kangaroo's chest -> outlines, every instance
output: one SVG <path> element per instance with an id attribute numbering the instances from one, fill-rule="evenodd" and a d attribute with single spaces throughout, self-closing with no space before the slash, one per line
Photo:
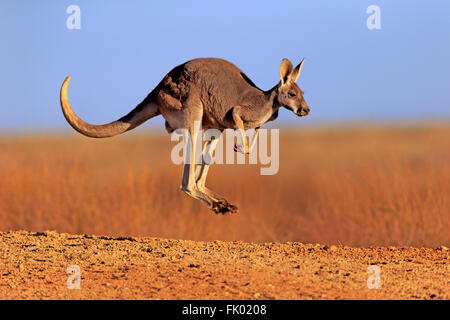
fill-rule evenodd
<path id="1" fill-rule="evenodd" d="M 270 120 L 273 114 L 273 109 L 268 107 L 265 107 L 260 109 L 256 108 L 253 109 L 248 111 L 243 118 L 244 126 L 245 129 L 254 128 L 260 127 L 261 126 L 265 123 Z"/>

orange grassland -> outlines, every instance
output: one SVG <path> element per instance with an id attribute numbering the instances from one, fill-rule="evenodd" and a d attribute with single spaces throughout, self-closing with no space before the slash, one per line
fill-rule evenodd
<path id="1" fill-rule="evenodd" d="M 166 133 L 141 130 L 113 138 L 96 140 L 83 137 L 76 133 L 4 135 L 0 138 L 0 231 L 17 230 L 41 231 L 46 230 L 82 234 L 105 234 L 115 236 L 143 236 L 198 240 L 289 241 L 330 243 L 356 246 L 387 245 L 430 247 L 450 244 L 450 125 L 394 125 L 386 127 L 361 126 L 280 130 L 280 166 L 278 174 L 271 176 L 260 176 L 260 165 L 216 165 L 211 168 L 208 186 L 224 196 L 239 207 L 240 213 L 233 215 L 215 215 L 201 203 L 189 197 L 179 190 L 182 166 L 172 164 L 170 156 L 171 149 L 175 144 Z"/>

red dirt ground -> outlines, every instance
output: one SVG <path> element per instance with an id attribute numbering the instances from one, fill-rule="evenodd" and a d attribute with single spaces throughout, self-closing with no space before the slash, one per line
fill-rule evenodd
<path id="1" fill-rule="evenodd" d="M 449 252 L 447 248 L 379 247 L 359 248 L 305 244 L 292 242 L 282 243 L 204 242 L 150 238 L 114 238 L 99 236 L 60 234 L 52 231 L 35 233 L 20 231 L 0 233 L 0 299 L 446 299 L 450 299 L 449 270 Z M 81 289 L 67 289 L 67 266 L 78 265 L 81 272 Z M 372 264 L 381 268 L 381 289 L 367 289 L 367 269 Z"/>

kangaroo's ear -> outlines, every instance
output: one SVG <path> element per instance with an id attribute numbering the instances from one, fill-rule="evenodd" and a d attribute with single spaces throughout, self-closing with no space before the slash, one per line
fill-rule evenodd
<path id="1" fill-rule="evenodd" d="M 279 71 L 280 75 L 281 82 L 282 84 L 286 83 L 289 79 L 293 70 L 293 66 L 291 62 L 286 58 L 284 58 L 281 63 Z"/>
<path id="2" fill-rule="evenodd" d="M 294 80 L 296 82 L 300 75 L 302 67 L 304 62 L 304 57 L 301 62 L 296 67 L 292 73 L 292 80 Z"/>

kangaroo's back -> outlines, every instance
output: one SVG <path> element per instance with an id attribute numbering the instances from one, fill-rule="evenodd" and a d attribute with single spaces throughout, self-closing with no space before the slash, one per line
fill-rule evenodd
<path id="1" fill-rule="evenodd" d="M 263 91 L 258 88 L 245 74 L 245 73 L 233 64 L 225 60 L 216 58 L 199 58 L 187 62 L 176 67 L 169 72 L 159 84 L 158 89 L 164 92 L 165 99 L 172 98 L 182 101 L 189 98 L 193 95 L 198 95 L 203 104 L 205 114 L 213 117 L 218 120 L 223 119 L 228 111 L 235 106 L 241 104 L 243 99 L 249 96 L 259 96 L 264 97 Z"/>

